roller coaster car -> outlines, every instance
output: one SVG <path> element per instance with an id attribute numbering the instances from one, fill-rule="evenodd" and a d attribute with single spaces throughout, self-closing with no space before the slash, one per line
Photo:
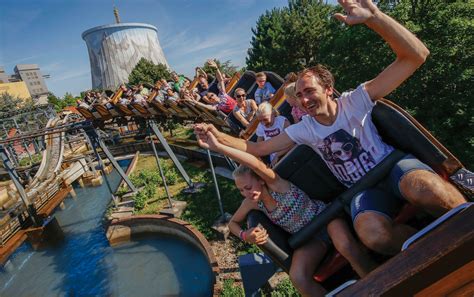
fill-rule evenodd
<path id="1" fill-rule="evenodd" d="M 107 107 L 104 106 L 98 103 L 94 104 L 92 106 L 100 115 L 102 119 L 107 120 L 112 118 L 113 116 L 107 108 Z"/>
<path id="2" fill-rule="evenodd" d="M 284 92 L 285 84 L 283 79 L 278 75 L 272 72 L 267 72 L 266 70 L 267 81 L 271 83 L 276 90 L 276 92 L 273 97 L 269 102 L 280 114 L 284 116 L 293 124 L 293 120 L 291 114 L 291 107 L 286 101 L 286 97 Z M 257 118 L 255 117 L 242 134 L 242 138 L 247 139 L 251 139 L 255 138 L 254 134 L 257 128 L 259 122 Z M 256 90 L 256 86 L 252 91 L 251 95 L 246 96 L 251 99 L 254 95 Z"/>
<path id="3" fill-rule="evenodd" d="M 89 109 L 82 107 L 79 106 L 75 108 L 83 117 L 89 120 L 95 120 L 96 118 Z"/>
<path id="4" fill-rule="evenodd" d="M 192 89 L 196 88 L 199 82 L 199 78 L 197 77 L 195 77 L 191 82 L 188 88 L 188 90 L 192 90 Z"/>
<path id="5" fill-rule="evenodd" d="M 158 91 L 159 90 L 157 90 L 153 92 L 152 96 L 148 97 L 150 98 L 148 102 L 150 106 L 151 106 L 157 111 L 159 115 L 162 115 L 167 117 L 173 115 L 174 113 L 168 110 L 163 104 L 156 100 L 153 100 L 156 98 Z"/>
<path id="6" fill-rule="evenodd" d="M 430 288 L 443 277 L 462 270 L 469 271 L 472 282 L 473 261 L 472 247 L 474 243 L 474 206 L 463 212 L 463 219 L 454 218 L 447 221 L 443 227 L 435 230 L 408 249 L 397 255 L 339 294 L 346 296 L 385 296 L 410 296 L 426 288 Z M 375 176 L 369 173 L 348 190 L 335 178 L 319 155 L 308 146 L 299 145 L 277 164 L 275 170 L 283 178 L 292 182 L 314 199 L 331 202 L 330 206 L 296 234 L 290 235 L 277 226 L 272 224 L 264 214 L 258 211 L 252 211 L 247 218 L 248 227 L 254 227 L 260 224 L 270 233 L 270 240 L 260 248 L 287 273 L 290 267 L 293 248 L 302 244 L 315 233 L 308 232 L 326 228 L 325 224 L 343 212 L 344 207 L 348 210 L 349 204 L 342 205 L 341 201 L 350 201 L 353 195 L 381 180 L 392 166 L 384 162 L 397 161 L 401 156 L 395 157 L 393 153 L 373 169 Z M 400 151 L 411 153 L 428 165 L 443 178 L 458 187 L 468 200 L 473 200 L 473 186 L 469 179 L 474 176 L 444 147 L 422 126 L 405 111 L 390 101 L 383 99 L 378 101 L 372 112 L 372 118 L 384 141 L 396 148 L 399 155 L 404 156 Z M 330 251 L 315 273 L 314 278 L 329 290 L 347 280 L 347 269 L 342 269 L 348 262 L 335 250 Z M 411 204 L 406 204 L 396 218 L 396 222 L 405 222 L 413 218 L 418 211 Z M 341 204 L 339 210 L 332 206 Z M 427 252 L 428 247 L 434 247 Z"/>
<path id="7" fill-rule="evenodd" d="M 246 90 L 247 94 L 256 84 L 256 75 L 254 71 L 247 71 L 242 74 L 240 78 L 234 86 L 227 93 L 234 98 L 234 93 L 237 88 L 241 88 L 245 90 Z M 250 98 L 252 97 L 247 97 Z"/>
<path id="8" fill-rule="evenodd" d="M 148 117 L 152 115 L 145 106 L 144 106 L 139 103 L 132 102 L 130 105 L 137 111 L 138 111 L 140 115 L 144 117 Z"/>
<path id="9" fill-rule="evenodd" d="M 119 113 L 126 116 L 133 116 L 136 114 L 126 105 L 122 104 L 118 102 L 113 106 L 118 109 Z"/>
<path id="10" fill-rule="evenodd" d="M 235 85 L 236 85 L 241 78 L 241 74 L 238 72 L 236 72 L 232 77 L 230 81 L 226 84 L 226 93 L 230 94 Z"/>

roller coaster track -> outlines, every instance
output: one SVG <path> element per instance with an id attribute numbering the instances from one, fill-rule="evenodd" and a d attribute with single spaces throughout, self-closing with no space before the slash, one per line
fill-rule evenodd
<path id="1" fill-rule="evenodd" d="M 62 180 L 58 174 L 60 170 L 63 159 L 64 151 L 64 141 L 65 131 L 59 131 L 56 133 L 46 134 L 45 137 L 46 148 L 42 154 L 42 161 L 38 170 L 33 179 L 26 189 L 26 194 L 36 210 L 38 211 L 60 190 Z M 69 117 L 67 116 L 63 119 L 55 118 L 48 121 L 47 128 L 52 128 L 56 126 L 61 126 L 69 121 Z"/>

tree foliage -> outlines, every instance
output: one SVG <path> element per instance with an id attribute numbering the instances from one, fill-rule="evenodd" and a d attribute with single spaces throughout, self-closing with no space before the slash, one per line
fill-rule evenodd
<path id="1" fill-rule="evenodd" d="M 379 1 L 379 6 L 420 38 L 427 46 L 431 53 L 426 62 L 413 76 L 387 97 L 411 113 L 470 169 L 474 163 L 472 152 L 474 145 L 474 102 L 471 89 L 474 81 L 474 22 L 472 18 L 474 7 L 471 0 L 446 1 L 440 0 L 421 1 L 411 0 Z M 297 71 L 305 67 L 320 63 L 327 65 L 336 78 L 336 88 L 341 91 L 355 87 L 362 82 L 372 79 L 394 60 L 395 56 L 387 44 L 373 31 L 361 25 L 351 27 L 343 24 L 330 16 L 341 8 L 324 4 L 320 1 L 302 0 L 290 0 L 288 7 L 268 11 L 259 18 L 255 27 L 247 59 L 248 70 L 272 70 L 283 76 L 290 71 Z"/>
<path id="2" fill-rule="evenodd" d="M 6 92 L 4 92 L 0 94 L 0 113 L 12 111 L 20 108 L 24 108 L 29 107 L 34 105 L 33 99 L 29 98 L 25 99 L 18 97 L 12 95 Z"/>
<path id="3" fill-rule="evenodd" d="M 287 73 L 316 63 L 317 55 L 322 42 L 330 32 L 326 29 L 329 26 L 328 17 L 335 7 L 324 4 L 320 1 L 312 0 L 289 0 L 289 7 L 281 8 L 276 8 L 267 12 L 259 18 L 255 28 L 252 28 L 253 36 L 251 42 L 251 47 L 248 51 L 248 56 L 246 60 L 248 68 L 256 71 L 271 70 L 283 76 Z"/>
<path id="4" fill-rule="evenodd" d="M 144 58 L 141 58 L 130 74 L 129 77 L 129 84 L 136 85 L 142 83 L 146 83 L 153 84 L 158 80 L 163 78 L 167 80 L 171 79 L 171 74 L 169 70 L 166 65 L 162 64 L 155 65 L 154 63 Z"/>
<path id="5" fill-rule="evenodd" d="M 56 111 L 58 112 L 64 109 L 65 107 L 70 106 L 75 106 L 77 100 L 83 98 L 81 97 L 74 97 L 71 93 L 67 93 L 61 98 L 56 97 L 52 92 L 48 96 L 48 103 L 53 105 L 54 106 Z"/>

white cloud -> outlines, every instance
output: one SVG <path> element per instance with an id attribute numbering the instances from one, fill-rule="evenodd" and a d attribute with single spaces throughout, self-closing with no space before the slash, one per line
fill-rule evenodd
<path id="1" fill-rule="evenodd" d="M 75 78 L 80 78 L 90 76 L 90 70 L 88 69 L 74 69 L 58 74 L 59 73 L 54 74 L 54 76 L 51 80 L 51 82 L 56 82 L 68 80 Z"/>

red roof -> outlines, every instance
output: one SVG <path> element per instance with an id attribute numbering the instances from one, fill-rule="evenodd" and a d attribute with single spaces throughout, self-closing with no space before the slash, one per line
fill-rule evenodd
<path id="1" fill-rule="evenodd" d="M 81 114 L 77 111 L 76 107 L 72 106 L 66 106 L 63 110 L 73 112 L 71 113 Z"/>

